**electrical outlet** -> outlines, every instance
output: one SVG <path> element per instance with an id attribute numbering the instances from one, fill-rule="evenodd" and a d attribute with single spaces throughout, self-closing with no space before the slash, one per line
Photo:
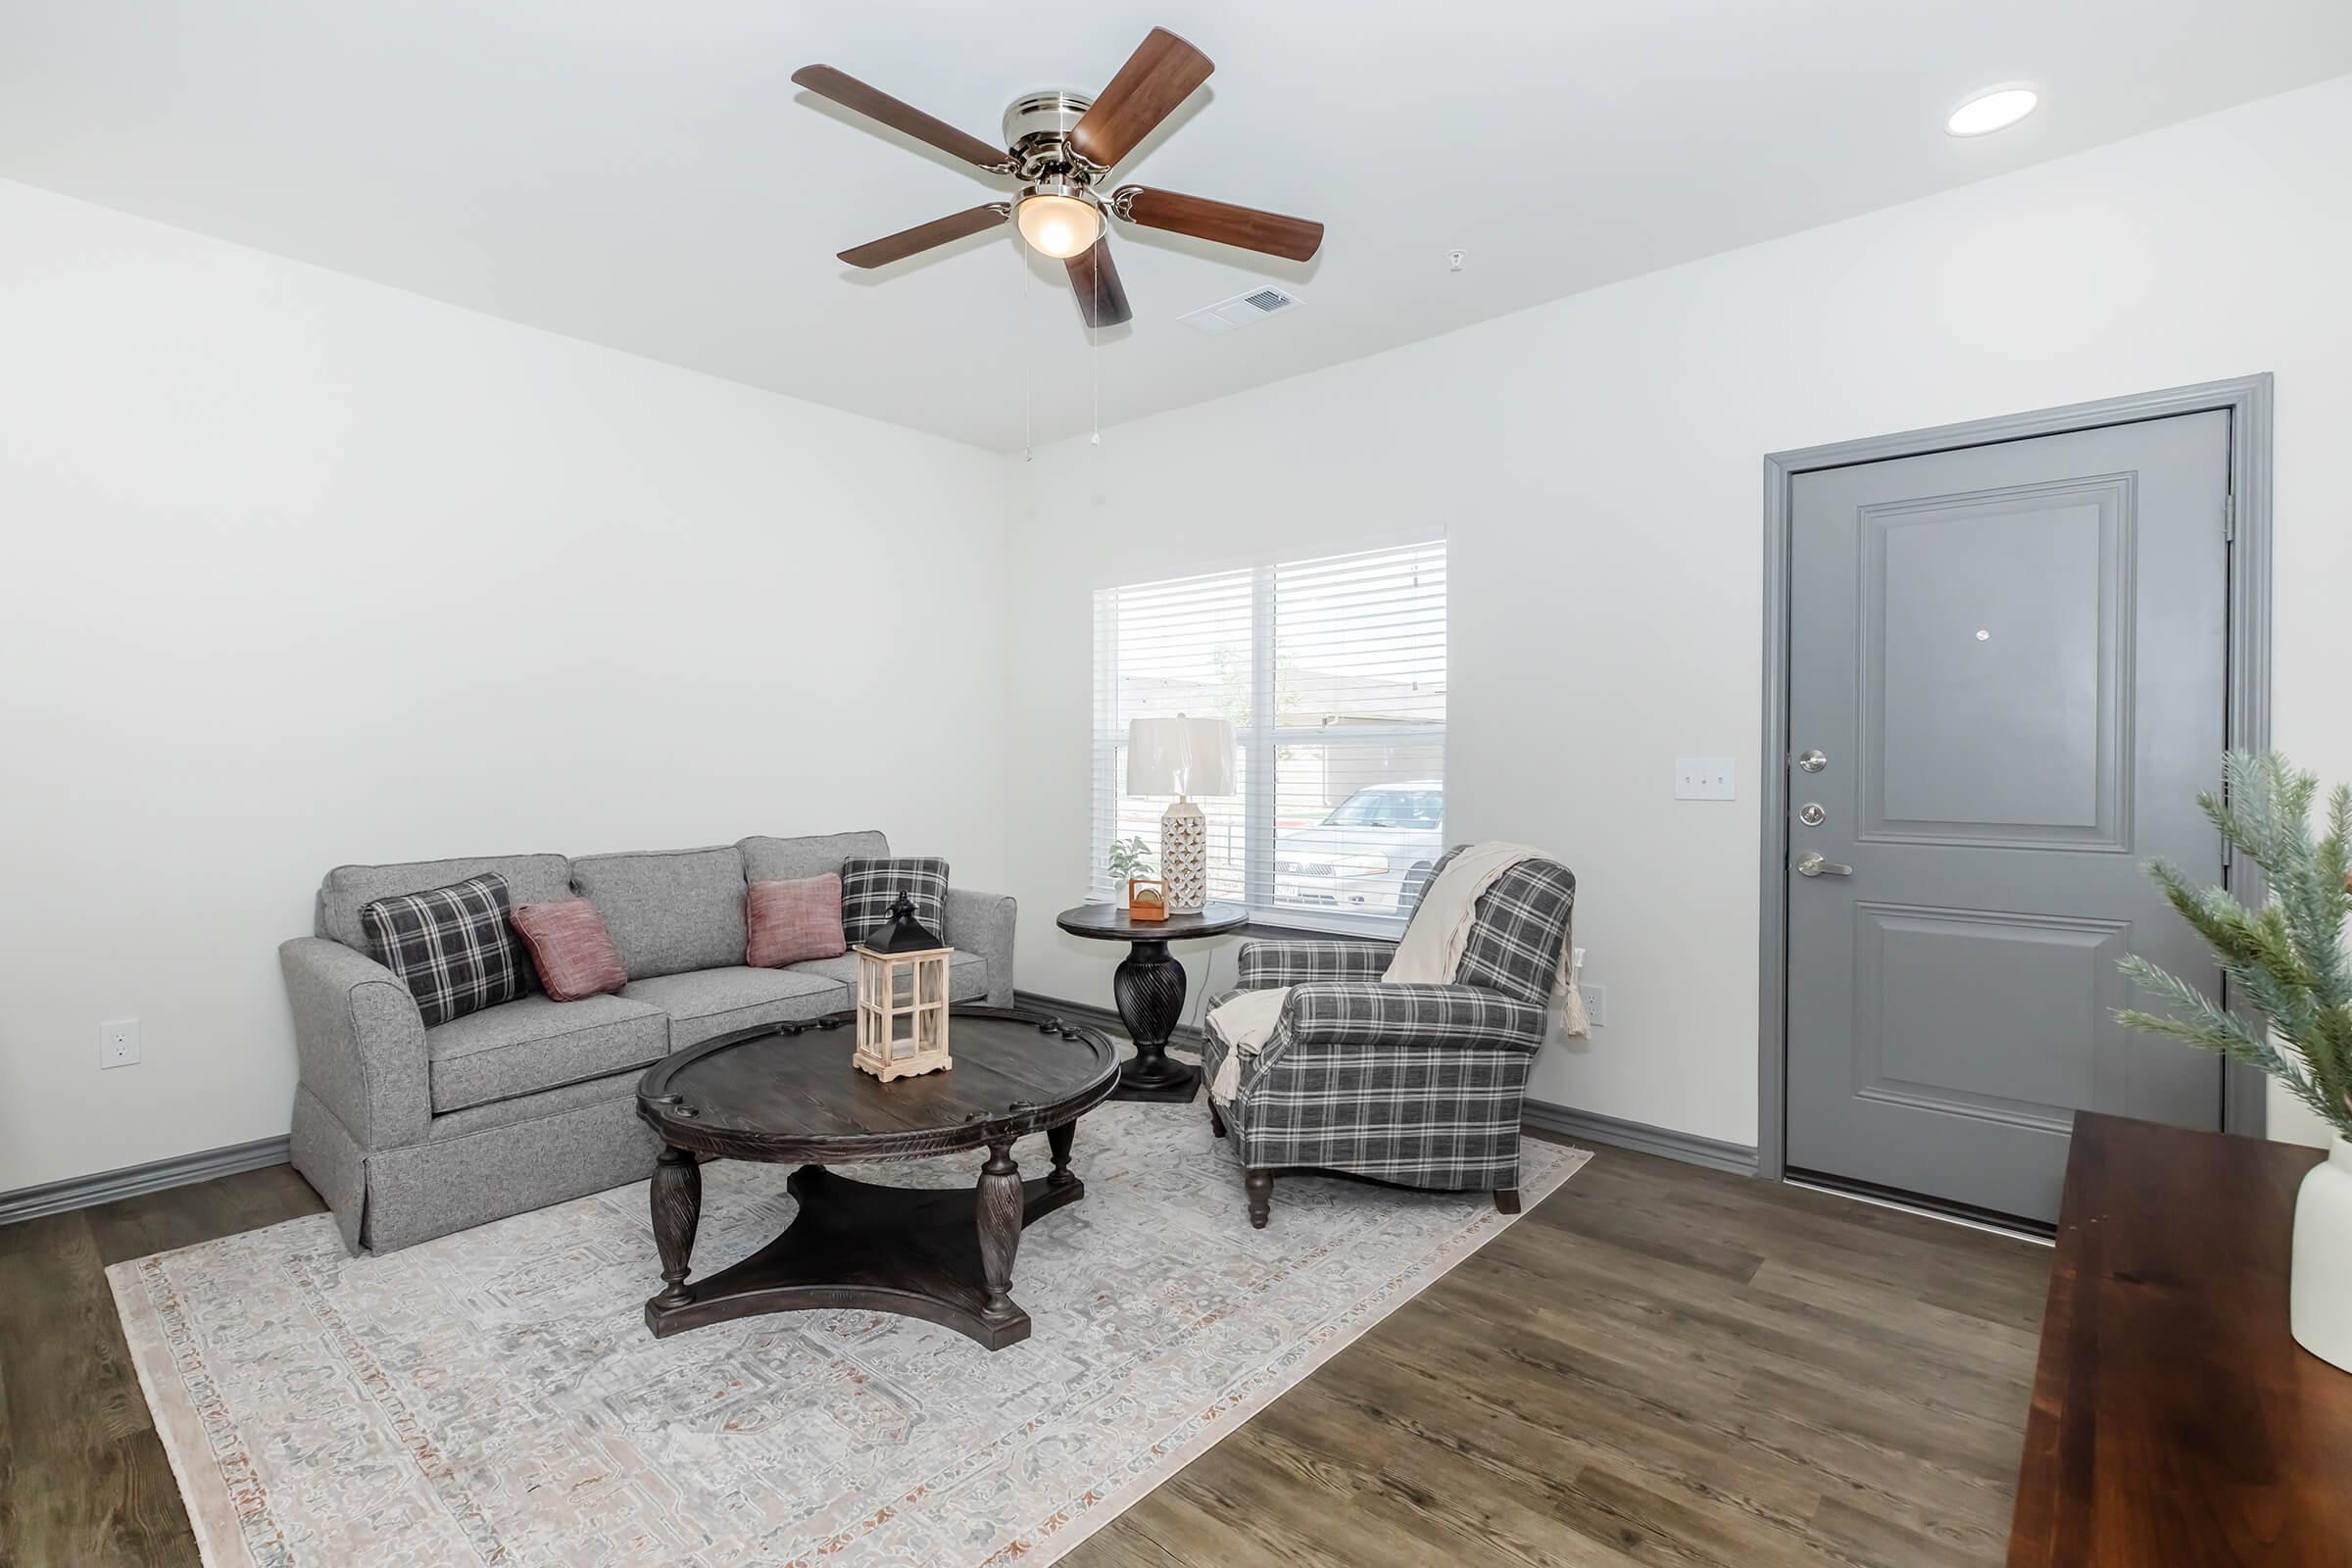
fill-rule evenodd
<path id="1" fill-rule="evenodd" d="M 1606 1023 L 1605 988 L 1592 985 L 1584 985 L 1579 988 L 1584 1002 L 1588 1024 L 1593 1028 L 1603 1027 Z"/>
<path id="2" fill-rule="evenodd" d="M 1726 758 L 1686 758 L 1675 760 L 1674 799 L 1728 801 L 1736 798 L 1734 759 Z"/>
<path id="3" fill-rule="evenodd" d="M 138 1019 L 131 1018 L 104 1022 L 99 1025 L 99 1066 L 103 1069 L 122 1067 L 141 1061 Z"/>

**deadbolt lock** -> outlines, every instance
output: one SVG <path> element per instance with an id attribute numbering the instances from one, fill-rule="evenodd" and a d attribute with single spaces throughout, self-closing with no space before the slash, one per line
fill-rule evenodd
<path id="1" fill-rule="evenodd" d="M 1806 803 L 1799 808 L 1798 817 L 1803 824 L 1809 826 L 1819 826 L 1826 820 L 1827 812 L 1823 806 L 1818 803 Z"/>

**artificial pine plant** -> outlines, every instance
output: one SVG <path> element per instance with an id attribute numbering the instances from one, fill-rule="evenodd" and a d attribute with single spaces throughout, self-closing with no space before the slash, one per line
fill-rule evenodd
<path id="1" fill-rule="evenodd" d="M 2352 901 L 2352 790 L 2339 786 L 2329 798 L 2328 832 L 2315 843 L 2308 818 L 2318 779 L 2295 771 L 2277 752 L 2260 757 L 2232 752 L 2225 759 L 2226 795 L 2200 794 L 2197 802 L 2231 846 L 2262 868 L 2270 886 L 2265 907 L 2252 911 L 2221 888 L 2195 889 L 2177 866 L 2159 859 L 2149 870 L 2174 906 L 2207 940 L 2225 973 L 2269 1023 L 2266 1032 L 2214 1004 L 2201 990 L 2134 955 L 2121 961 L 2124 972 L 2179 1008 L 2174 1016 L 2125 1008 L 2118 1020 L 2248 1062 L 2279 1081 L 2347 1139 L 2352 1139 L 2352 966 L 2342 947 Z"/>

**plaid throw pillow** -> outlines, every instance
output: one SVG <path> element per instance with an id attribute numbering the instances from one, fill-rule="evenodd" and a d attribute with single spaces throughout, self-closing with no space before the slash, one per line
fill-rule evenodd
<path id="1" fill-rule="evenodd" d="M 887 925 L 891 907 L 902 891 L 910 897 L 917 919 L 944 942 L 944 895 L 948 887 L 949 863 L 942 858 L 855 858 L 845 861 L 841 873 L 843 929 L 847 942 L 854 945 L 879 934 Z"/>
<path id="2" fill-rule="evenodd" d="M 375 959 L 403 980 L 415 999 L 426 1028 L 521 996 L 524 988 L 523 960 L 509 927 L 509 892 L 504 877 L 485 873 L 446 887 L 373 901 L 360 910 Z"/>

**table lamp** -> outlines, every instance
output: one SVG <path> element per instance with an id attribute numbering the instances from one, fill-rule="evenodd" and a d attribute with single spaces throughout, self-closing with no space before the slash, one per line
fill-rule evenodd
<path id="1" fill-rule="evenodd" d="M 1167 886 L 1167 908 L 1172 913 L 1197 913 L 1205 907 L 1207 890 L 1205 815 L 1191 797 L 1231 795 L 1235 789 L 1235 735 L 1231 721 L 1221 718 L 1193 718 L 1180 713 L 1172 717 L 1140 717 L 1131 721 L 1125 789 L 1130 796 L 1176 796 L 1161 816 L 1161 870 Z"/>

